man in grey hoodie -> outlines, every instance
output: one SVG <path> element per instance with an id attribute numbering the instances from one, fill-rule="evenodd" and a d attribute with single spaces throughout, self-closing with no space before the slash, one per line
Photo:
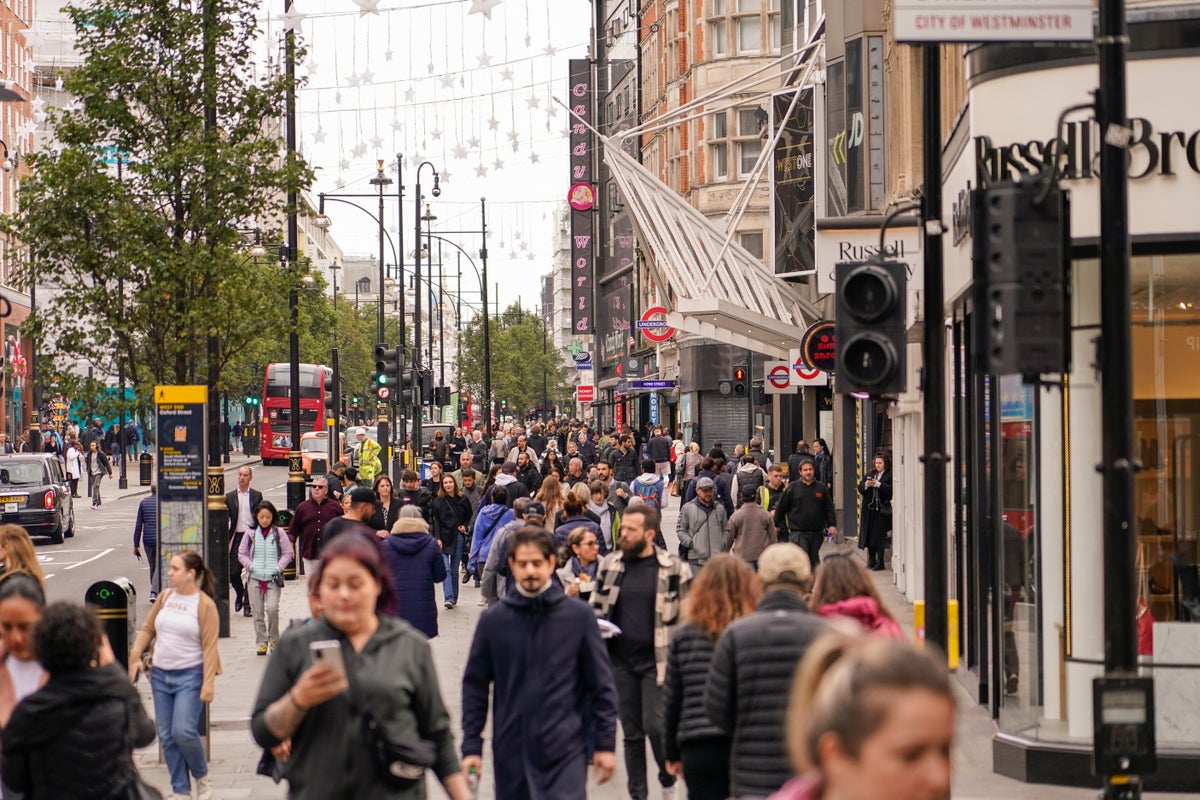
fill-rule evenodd
<path id="1" fill-rule="evenodd" d="M 681 507 L 677 527 L 677 534 L 682 552 L 686 547 L 686 557 L 694 573 L 698 571 L 710 558 L 724 550 L 728 531 L 726 511 L 724 505 L 714 502 L 714 480 L 708 476 L 697 479 L 695 498 Z"/>

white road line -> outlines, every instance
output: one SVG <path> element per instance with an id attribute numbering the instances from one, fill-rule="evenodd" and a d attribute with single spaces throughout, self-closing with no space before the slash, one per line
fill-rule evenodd
<path id="1" fill-rule="evenodd" d="M 70 565 L 64 568 L 69 570 L 86 564 L 96 560 L 114 551 L 115 548 L 108 548 L 93 557 Z"/>
<path id="2" fill-rule="evenodd" d="M 52 572 L 51 574 L 47 574 L 43 577 L 47 580 L 56 576 Z"/>

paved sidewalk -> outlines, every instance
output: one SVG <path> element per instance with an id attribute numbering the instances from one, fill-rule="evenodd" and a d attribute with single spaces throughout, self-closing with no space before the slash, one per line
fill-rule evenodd
<path id="1" fill-rule="evenodd" d="M 210 772 L 213 776 L 218 800 L 286 798 L 286 784 L 277 787 L 270 779 L 254 774 L 261 752 L 247 730 L 251 711 L 267 658 L 255 654 L 252 621 L 238 614 L 231 621 L 231 636 L 218 643 L 225 672 L 218 677 L 212 715 Z M 1040 800 L 1081 800 L 1097 796 L 1091 789 L 1028 785 L 992 774 L 991 739 L 994 727 L 986 711 L 973 702 L 964 691 L 960 693 L 958 736 L 954 761 L 954 797 L 974 800 L 1036 797 Z M 479 591 L 469 584 L 461 587 L 459 607 L 439 614 L 440 635 L 431 643 L 442 691 L 454 727 L 456 743 L 461 741 L 460 682 L 476 621 L 480 615 Z M 895 589 L 890 571 L 873 573 L 885 602 L 907 632 L 912 630 L 913 608 Z M 289 619 L 309 616 L 302 579 L 288 583 L 281 596 L 281 628 Z M 137 763 L 148 781 L 166 790 L 170 787 L 165 765 L 158 762 L 157 744 L 136 753 Z M 627 799 L 622 753 L 617 754 L 618 769 L 614 781 L 602 787 L 591 787 L 588 796 L 594 800 Z M 478 797 L 493 800 L 495 796 L 491 783 L 490 743 L 485 745 L 484 773 Z M 665 511 L 664 528 L 669 545 L 673 547 L 678 500 L 671 498 L 671 506 Z M 139 681 L 139 689 L 152 715 L 148 681 Z M 661 798 L 653 773 L 650 778 L 652 800 Z M 429 797 L 445 796 L 429 779 Z M 825 544 L 826 549 L 850 549 L 854 546 Z M 681 786 L 677 798 L 687 797 Z"/>

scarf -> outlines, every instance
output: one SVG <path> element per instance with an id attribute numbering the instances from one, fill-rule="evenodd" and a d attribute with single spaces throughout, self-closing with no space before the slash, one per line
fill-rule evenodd
<path id="1" fill-rule="evenodd" d="M 517 592 L 521 595 L 527 598 L 536 598 L 541 596 L 549 589 L 553 582 L 552 580 L 546 582 L 543 586 L 536 590 L 531 591 L 525 589 L 518 581 L 515 585 Z"/>
<path id="2" fill-rule="evenodd" d="M 587 575 L 590 579 L 595 580 L 598 571 L 599 558 L 586 567 L 582 565 L 577 556 L 572 556 L 570 562 L 571 572 L 576 576 L 583 574 Z"/>

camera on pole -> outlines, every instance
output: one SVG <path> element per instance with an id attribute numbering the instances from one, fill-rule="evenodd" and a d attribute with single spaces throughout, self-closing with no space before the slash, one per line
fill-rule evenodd
<path id="1" fill-rule="evenodd" d="M 974 285 L 977 294 L 979 355 L 985 369 L 992 374 L 1020 374 L 1030 379 L 1045 373 L 1061 374 L 1070 370 L 1069 208 L 1067 195 L 1052 183 L 1033 180 L 1021 182 L 1003 182 L 972 192 Z"/>
<path id="2" fill-rule="evenodd" d="M 863 262 L 846 262 L 835 265 L 836 287 L 836 370 L 839 393 L 861 393 L 878 396 L 901 394 L 906 388 L 906 264 L 881 258 Z"/>

